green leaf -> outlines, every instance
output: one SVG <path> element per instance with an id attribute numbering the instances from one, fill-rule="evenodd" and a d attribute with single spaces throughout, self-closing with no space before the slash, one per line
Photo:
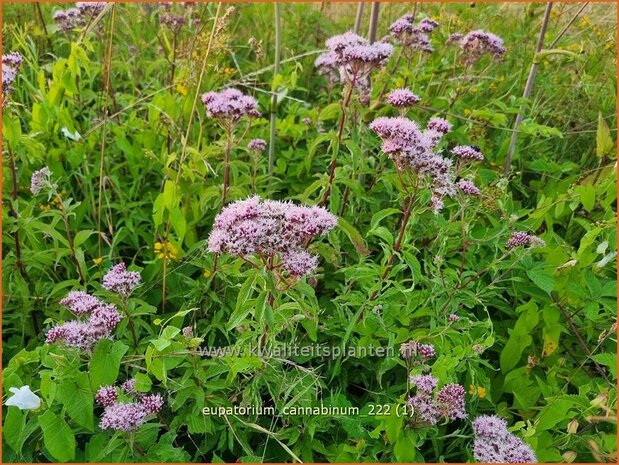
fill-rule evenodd
<path id="1" fill-rule="evenodd" d="M 230 331 L 240 324 L 245 319 L 252 309 L 253 306 L 249 300 L 253 290 L 253 286 L 257 277 L 257 273 L 252 271 L 250 275 L 241 287 L 237 299 L 235 309 L 231 316 L 226 327 L 228 331 Z"/>
<path id="2" fill-rule="evenodd" d="M 59 391 L 61 401 L 65 406 L 68 414 L 78 425 L 82 426 L 90 431 L 94 430 L 93 407 L 93 393 L 90 386 L 88 376 L 85 372 L 80 372 L 75 381 L 71 380 L 66 380 L 61 383 Z"/>
<path id="3" fill-rule="evenodd" d="M 603 353 L 592 356 L 591 358 L 601 365 L 608 367 L 613 379 L 617 379 L 617 355 L 609 353 Z"/>
<path id="4" fill-rule="evenodd" d="M 3 428 L 3 438 L 12 450 L 18 454 L 21 454 L 21 438 L 25 425 L 26 416 L 18 407 L 7 408 Z"/>
<path id="5" fill-rule="evenodd" d="M 39 417 L 39 423 L 43 431 L 43 438 L 45 446 L 53 458 L 61 462 L 66 462 L 75 459 L 75 438 L 72 431 L 64 419 L 54 414 L 52 411 L 49 410 Z"/>
<path id="6" fill-rule="evenodd" d="M 596 154 L 600 158 L 615 152 L 615 145 L 612 139 L 610 129 L 601 112 L 599 112 L 598 119 L 598 125 L 596 137 Z"/>
<path id="7" fill-rule="evenodd" d="M 369 250 L 363 238 L 356 228 L 348 222 L 342 218 L 338 218 L 338 225 L 339 229 L 343 231 L 347 236 L 355 248 L 357 252 L 361 255 L 365 255 L 369 254 Z"/>
<path id="8" fill-rule="evenodd" d="M 108 338 L 100 341 L 96 347 L 90 362 L 90 372 L 91 386 L 94 392 L 102 385 L 110 385 L 116 382 L 118 375 L 122 356 L 127 352 L 128 347 L 120 341 L 113 343 Z"/>
<path id="9" fill-rule="evenodd" d="M 554 277 L 542 269 L 540 268 L 534 268 L 527 271 L 527 276 L 541 289 L 550 294 L 554 288 L 555 285 L 555 281 Z"/>

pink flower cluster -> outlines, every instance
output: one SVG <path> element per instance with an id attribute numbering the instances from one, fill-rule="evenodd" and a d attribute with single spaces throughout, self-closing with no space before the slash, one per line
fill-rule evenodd
<path id="1" fill-rule="evenodd" d="M 145 395 L 136 393 L 133 387 L 135 380 L 132 379 L 127 381 L 120 386 L 126 396 L 130 396 L 136 399 L 131 402 L 120 402 L 118 390 L 113 386 L 104 386 L 99 389 L 95 396 L 95 400 L 105 408 L 100 424 L 101 429 L 109 429 L 128 432 L 136 429 L 147 421 L 149 415 L 160 412 L 164 404 L 162 396 L 157 394 Z"/>
<path id="2" fill-rule="evenodd" d="M 262 152 L 266 149 L 267 143 L 265 140 L 257 138 L 252 140 L 247 144 L 247 148 L 252 151 L 257 152 Z"/>
<path id="3" fill-rule="evenodd" d="M 237 89 L 230 88 L 217 92 L 213 91 L 203 94 L 201 99 L 205 106 L 209 117 L 222 120 L 227 123 L 237 123 L 243 116 L 256 117 L 260 117 L 261 113 L 258 110 L 258 103 L 253 97 L 245 95 Z"/>
<path id="4" fill-rule="evenodd" d="M 105 289 L 115 293 L 123 297 L 128 297 L 139 284 L 141 279 L 140 272 L 127 271 L 125 263 L 120 262 L 109 269 L 105 276 L 103 278 L 102 284 Z"/>
<path id="5" fill-rule="evenodd" d="M 414 340 L 412 340 L 407 342 L 400 345 L 400 353 L 403 358 L 409 361 L 419 358 L 420 363 L 424 363 L 431 359 L 435 356 L 435 350 L 433 345 L 429 344 L 422 344 Z"/>
<path id="6" fill-rule="evenodd" d="M 502 39 L 494 34 L 486 32 L 482 30 L 470 31 L 467 35 L 453 34 L 448 39 L 448 44 L 455 43 L 459 46 L 462 51 L 462 61 L 469 66 L 474 64 L 485 54 L 491 54 L 497 60 L 501 59 L 506 50 Z"/>
<path id="7" fill-rule="evenodd" d="M 363 101 L 369 99 L 369 76 L 374 69 L 385 66 L 393 51 L 393 47 L 388 43 L 380 41 L 371 44 L 364 38 L 352 32 L 347 32 L 332 37 L 326 41 L 326 45 L 329 50 L 318 57 L 315 62 L 320 74 L 330 75 L 332 80 L 336 77 L 334 73 L 338 72 L 340 81 L 357 89 L 360 93 Z"/>
<path id="8" fill-rule="evenodd" d="M 51 172 L 47 166 L 41 169 L 34 172 L 31 178 L 31 184 L 30 189 L 33 195 L 37 195 L 46 190 L 52 188 L 51 177 Z"/>
<path id="9" fill-rule="evenodd" d="M 288 202 L 266 200 L 262 201 L 256 196 L 227 205 L 217 216 L 208 243 L 208 251 L 216 253 L 229 253 L 243 257 L 251 255 L 262 257 L 279 257 L 283 266 L 290 275 L 298 277 L 313 272 L 317 265 L 317 258 L 304 251 L 308 242 L 315 237 L 322 235 L 336 226 L 338 220 L 324 208 L 316 206 L 301 206 Z"/>
<path id="10" fill-rule="evenodd" d="M 507 421 L 494 415 L 483 415 L 476 418 L 473 422 L 473 429 L 475 436 L 473 451 L 474 456 L 477 461 L 484 463 L 536 463 L 537 459 L 533 450 L 521 440 L 507 430 Z"/>
<path id="11" fill-rule="evenodd" d="M 417 375 L 411 377 L 411 382 L 416 388 L 416 393 L 408 399 L 408 403 L 413 406 L 415 414 L 419 420 L 432 425 L 443 419 L 453 420 L 466 418 L 467 414 L 465 408 L 465 390 L 460 384 L 448 384 L 435 393 L 435 390 L 438 385 L 438 381 L 433 375 Z"/>
<path id="12" fill-rule="evenodd" d="M 46 343 L 50 344 L 61 340 L 66 346 L 86 351 L 90 351 L 100 339 L 109 338 L 122 317 L 114 305 L 105 303 L 90 294 L 80 291 L 71 291 L 65 298 L 60 301 L 60 305 L 68 309 L 78 317 L 87 317 L 87 318 L 70 321 L 66 323 L 52 327 L 46 334 Z"/>
<path id="13" fill-rule="evenodd" d="M 506 245 L 508 249 L 510 249 L 521 246 L 524 247 L 541 247 L 545 246 L 545 241 L 538 237 L 524 232 L 513 232 L 511 236 L 508 240 Z"/>
<path id="14" fill-rule="evenodd" d="M 451 151 L 451 153 L 460 159 L 465 160 L 470 160 L 483 161 L 484 157 L 479 148 L 474 146 L 455 146 Z"/>
<path id="15" fill-rule="evenodd" d="M 387 96 L 387 102 L 391 105 L 397 108 L 404 108 L 412 106 L 417 103 L 421 101 L 420 97 L 416 95 L 407 88 L 403 88 L 399 89 L 396 89 L 390 92 Z"/>
<path id="16" fill-rule="evenodd" d="M 159 23 L 171 29 L 175 34 L 185 25 L 186 21 L 184 16 L 171 13 L 161 13 L 159 16 Z"/>
<path id="17" fill-rule="evenodd" d="M 458 181 L 457 184 L 458 188 L 466 195 L 471 196 L 477 196 L 481 195 L 481 191 L 475 185 L 472 181 L 466 180 L 462 180 Z"/>
<path id="18" fill-rule="evenodd" d="M 58 10 L 54 12 L 53 17 L 60 31 L 68 31 L 76 28 L 83 27 L 99 15 L 103 10 L 107 4 L 106 2 L 77 2 L 75 8 L 71 8 L 66 10 Z"/>
<path id="19" fill-rule="evenodd" d="M 414 51 L 432 52 L 433 48 L 430 42 L 429 35 L 438 25 L 436 21 L 426 18 L 422 19 L 415 27 L 413 15 L 407 14 L 395 21 L 390 27 L 390 32 L 393 38 L 400 44 L 404 46 L 407 50 Z"/>
<path id="20" fill-rule="evenodd" d="M 18 72 L 23 59 L 19 53 L 15 52 L 11 52 L 5 55 L 2 55 L 2 81 L 3 107 L 6 106 L 7 99 L 6 96 L 14 91 L 13 85 L 17 77 Z"/>
<path id="21" fill-rule="evenodd" d="M 455 193 L 451 160 L 438 155 L 434 150 L 445 134 L 451 130 L 451 125 L 448 121 L 441 118 L 432 118 L 429 122 L 425 131 L 421 131 L 417 123 L 404 117 L 378 117 L 369 126 L 383 141 L 381 148 L 394 162 L 399 170 L 410 169 L 420 179 L 425 179 L 432 193 L 432 204 L 434 211 L 438 213 L 443 207 L 442 199 Z"/>

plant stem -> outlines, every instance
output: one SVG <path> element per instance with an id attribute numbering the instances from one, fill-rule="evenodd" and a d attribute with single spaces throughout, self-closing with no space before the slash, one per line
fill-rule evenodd
<path id="1" fill-rule="evenodd" d="M 78 273 L 80 277 L 80 282 L 85 285 L 86 279 L 83 271 L 77 257 L 73 239 L 70 229 L 68 218 L 68 214 L 64 205 L 64 202 L 61 197 L 58 193 L 54 191 L 54 194 L 58 200 L 58 203 L 60 207 L 60 211 L 63 219 L 66 234 L 72 259 L 76 265 Z"/>
<path id="2" fill-rule="evenodd" d="M 369 301 L 374 301 L 377 297 L 379 292 L 382 288 L 382 286 L 390 271 L 395 261 L 396 254 L 400 251 L 407 225 L 410 219 L 416 195 L 416 190 L 414 193 L 405 199 L 405 209 L 402 216 L 401 224 L 399 233 L 393 248 L 392 254 L 389 259 L 387 265 L 380 278 L 380 287 L 371 294 Z"/>
<path id="3" fill-rule="evenodd" d="M 323 200 L 321 204 L 323 207 L 327 205 L 331 194 L 331 191 L 335 176 L 335 171 L 337 163 L 337 157 L 342 139 L 346 118 L 346 109 L 350 101 L 355 84 L 355 78 L 348 87 L 348 91 L 341 105 L 341 114 L 337 138 L 337 146 L 334 150 L 329 168 L 329 178 L 327 188 Z"/>
<path id="4" fill-rule="evenodd" d="M 363 18 L 365 2 L 361 1 L 362 2 L 358 2 L 357 12 L 353 31 L 356 34 L 358 34 L 360 30 L 362 19 Z"/>
<path id="5" fill-rule="evenodd" d="M 269 175 L 272 175 L 275 162 L 275 147 L 276 125 L 277 93 L 277 89 L 272 89 L 271 103 L 269 147 L 268 164 L 268 171 Z M 274 2 L 274 9 L 275 33 L 275 52 L 273 72 L 274 74 L 274 78 L 280 73 L 281 57 L 281 6 L 279 2 Z"/>
<path id="6" fill-rule="evenodd" d="M 224 172 L 224 177 L 223 194 L 222 205 L 225 206 L 227 199 L 228 188 L 229 182 L 230 160 L 231 144 L 231 128 L 229 125 L 226 129 L 226 142 L 225 149 Z"/>
<path id="7" fill-rule="evenodd" d="M 99 183 L 98 196 L 97 217 L 98 245 L 98 256 L 102 257 L 102 233 L 101 229 L 102 217 L 102 200 L 104 192 L 105 156 L 105 144 L 107 129 L 108 108 L 110 88 L 111 56 L 112 50 L 112 42 L 114 30 L 115 8 L 112 8 L 110 19 L 110 27 L 109 36 L 106 53 L 104 60 L 104 95 L 103 124 L 101 142 L 100 162 L 99 171 Z"/>
<path id="8" fill-rule="evenodd" d="M 542 51 L 545 36 L 550 18 L 550 14 L 552 7 L 552 2 L 548 2 L 546 8 L 541 29 L 539 34 L 534 57 L 531 66 L 523 94 L 523 98 L 527 99 L 530 97 L 537 72 L 538 66 L 538 54 Z M 508 149 L 503 169 L 503 174 L 507 175 L 511 168 L 512 159 L 515 152 L 519 132 L 519 128 L 523 120 L 525 108 L 521 106 L 516 117 L 514 128 Z"/>
<path id="9" fill-rule="evenodd" d="M 372 5 L 370 16 L 369 28 L 368 33 L 368 40 L 370 43 L 374 43 L 376 39 L 378 22 L 380 9 L 380 2 L 373 2 Z"/>

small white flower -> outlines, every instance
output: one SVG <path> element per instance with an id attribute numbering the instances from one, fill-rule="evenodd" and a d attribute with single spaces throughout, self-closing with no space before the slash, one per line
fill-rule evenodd
<path id="1" fill-rule="evenodd" d="M 20 388 L 12 387 L 8 390 L 14 394 L 14 395 L 5 401 L 5 405 L 10 406 L 15 406 L 22 410 L 34 410 L 39 408 L 41 403 L 41 399 L 31 391 L 29 386 L 26 385 Z"/>

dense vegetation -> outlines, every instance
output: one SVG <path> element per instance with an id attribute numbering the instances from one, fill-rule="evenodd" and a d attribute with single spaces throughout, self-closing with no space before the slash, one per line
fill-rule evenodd
<path id="1" fill-rule="evenodd" d="M 354 27 L 358 4 L 77 4 L 2 3 L 3 89 L 2 142 L 3 176 L 3 461 L 8 462 L 317 462 L 616 461 L 616 12 L 614 4 L 492 4 L 388 3 L 377 12 L 367 3 L 357 36 L 342 34 Z M 521 97 L 532 65 L 538 68 L 529 97 Z M 541 53 L 534 53 L 545 16 L 548 22 Z M 523 115 L 513 149 L 509 147 L 518 113 Z"/>

